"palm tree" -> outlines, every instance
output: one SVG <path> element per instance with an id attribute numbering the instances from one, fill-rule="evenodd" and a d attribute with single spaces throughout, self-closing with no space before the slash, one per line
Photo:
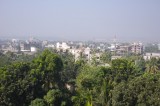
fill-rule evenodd
<path id="1" fill-rule="evenodd" d="M 157 63 L 157 59 L 155 58 L 151 58 L 150 62 L 149 60 L 148 63 L 146 65 L 146 70 L 150 73 L 155 73 L 153 74 L 157 73 L 158 69 L 159 71 L 159 66 L 158 68 L 159 64 Z"/>
<path id="2" fill-rule="evenodd" d="M 99 100 L 102 106 L 106 106 L 110 104 L 109 103 L 111 96 L 111 90 L 113 89 L 112 82 L 108 80 L 111 80 L 108 78 L 104 78 L 103 80 L 103 84 L 102 84 L 100 96 Z"/>

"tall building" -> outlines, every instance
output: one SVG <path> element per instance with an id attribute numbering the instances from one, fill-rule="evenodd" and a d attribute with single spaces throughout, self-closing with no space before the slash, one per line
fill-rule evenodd
<path id="1" fill-rule="evenodd" d="M 143 52 L 143 47 L 142 43 L 133 43 L 131 46 L 131 52 L 135 54 L 142 54 Z"/>

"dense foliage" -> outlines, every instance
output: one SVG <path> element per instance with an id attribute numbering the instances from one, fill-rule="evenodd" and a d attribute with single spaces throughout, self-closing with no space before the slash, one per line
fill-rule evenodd
<path id="1" fill-rule="evenodd" d="M 23 54 L 21 55 L 16 55 L 10 52 L 6 54 L 0 54 L 0 106 L 160 106 L 160 72 L 159 74 L 160 67 L 160 59 L 153 58 L 145 62 L 142 57 L 127 57 L 120 59 L 116 59 L 111 61 L 111 54 L 107 53 L 102 54 L 100 60 L 97 65 L 96 62 L 89 64 L 83 57 L 76 61 L 74 60 L 74 56 L 66 52 L 67 53 L 60 52 L 54 53 L 50 50 L 45 50 L 37 56 L 33 56 L 31 57 Z M 105 63 L 110 64 L 107 66 L 100 65 Z"/>

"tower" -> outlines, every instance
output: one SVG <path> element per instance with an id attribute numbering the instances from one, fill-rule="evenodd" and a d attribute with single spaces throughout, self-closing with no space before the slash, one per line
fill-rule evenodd
<path id="1" fill-rule="evenodd" d="M 114 48 L 114 55 L 116 55 L 117 43 L 116 35 L 115 35 L 113 40 Z"/>

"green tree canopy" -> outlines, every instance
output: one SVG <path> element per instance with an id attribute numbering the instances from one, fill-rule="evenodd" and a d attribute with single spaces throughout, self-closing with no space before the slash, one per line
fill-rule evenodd
<path id="1" fill-rule="evenodd" d="M 34 74 L 36 73 L 40 74 L 39 73 L 41 74 L 37 76 L 41 76 L 42 79 L 41 80 L 43 84 L 45 90 L 47 91 L 52 88 L 55 87 L 61 86 L 59 85 L 61 84 L 60 81 L 61 83 L 60 75 L 62 71 L 63 67 L 63 64 L 61 58 L 56 54 L 55 54 L 48 50 L 44 50 L 44 52 L 42 52 L 42 54 L 34 60 L 33 59 L 33 64 L 34 70 L 32 70 Z"/>
<path id="2" fill-rule="evenodd" d="M 151 106 L 151 105 L 155 106 L 159 106 L 160 104 L 159 99 L 160 101 L 160 78 L 159 80 L 160 75 L 148 74 L 144 74 L 146 75 L 140 76 L 132 80 L 127 83 L 125 83 L 123 82 L 116 86 L 112 92 L 113 97 L 112 98 L 112 105 L 115 106 Z"/>
<path id="3" fill-rule="evenodd" d="M 30 106 L 47 106 L 44 100 L 42 99 L 37 98 L 31 102 Z"/>
<path id="4" fill-rule="evenodd" d="M 132 61 L 129 61 L 126 59 L 114 59 L 116 60 L 112 60 L 112 64 L 111 67 L 113 75 L 115 81 L 119 83 L 119 82 L 123 81 L 127 81 L 129 77 L 129 76 L 133 74 L 135 66 L 134 68 L 134 64 L 136 64 Z"/>

